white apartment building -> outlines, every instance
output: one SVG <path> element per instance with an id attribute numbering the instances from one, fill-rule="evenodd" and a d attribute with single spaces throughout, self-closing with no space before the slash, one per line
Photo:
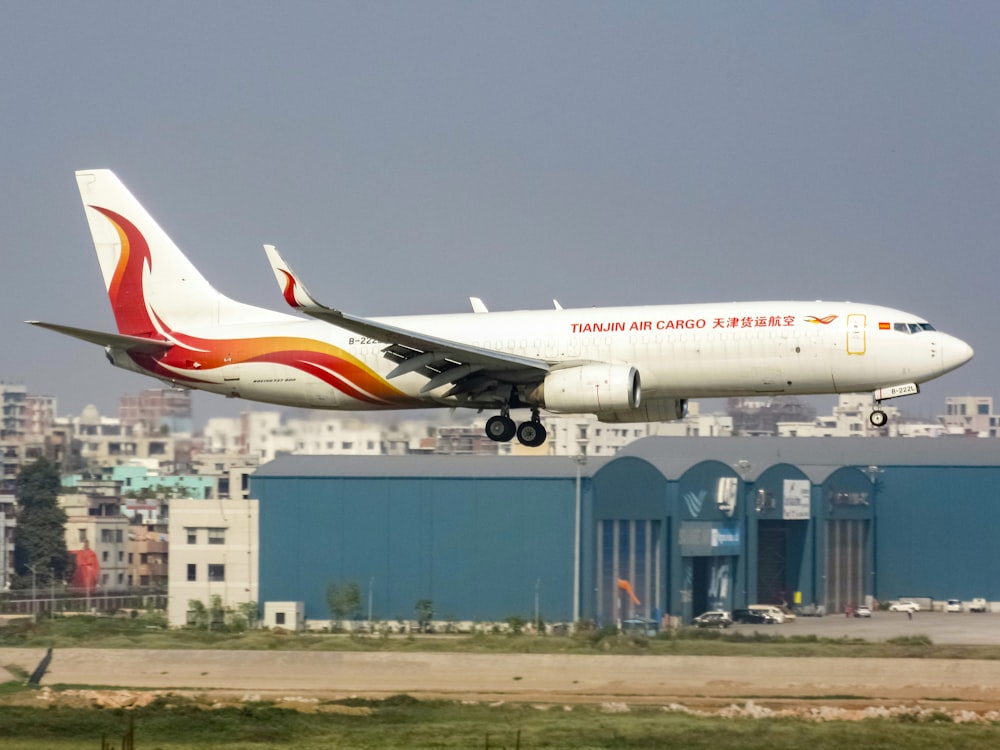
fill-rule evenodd
<path id="1" fill-rule="evenodd" d="M 294 447 L 292 452 L 301 455 L 321 455 L 325 454 L 346 455 L 382 455 L 382 435 L 383 429 L 381 425 L 356 418 L 317 418 L 287 420 L 286 425 L 293 436 Z"/>
<path id="2" fill-rule="evenodd" d="M 168 599 L 168 621 L 172 627 L 188 624 L 189 600 L 199 600 L 208 606 L 212 597 L 218 594 L 224 607 L 234 607 L 239 604 L 258 600 L 258 502 L 254 500 L 172 500 L 170 507 L 169 534 L 170 541 Z"/>
<path id="3" fill-rule="evenodd" d="M 223 452 L 215 453 L 199 452 L 193 454 L 191 463 L 193 472 L 200 476 L 215 477 L 215 491 L 212 496 L 224 499 L 247 499 L 249 495 L 249 477 L 260 463 L 254 457 L 239 453 Z"/>
<path id="4" fill-rule="evenodd" d="M 378 423 L 354 416 L 347 417 L 330 415 L 325 412 L 314 412 L 305 417 L 288 417 L 277 411 L 246 411 L 238 418 L 212 418 L 205 427 L 203 447 L 206 453 L 240 453 L 261 463 L 267 463 L 283 452 L 301 455 L 382 455 L 386 429 Z M 396 438 L 405 442 L 408 438 Z"/>
<path id="5" fill-rule="evenodd" d="M 27 390 L 24 384 L 14 384 L 0 383 L 0 438 L 23 436 L 26 430 L 26 408 Z"/>
<path id="6" fill-rule="evenodd" d="M 1000 417 L 993 412 L 993 397 L 955 396 L 945 398 L 945 414 L 939 418 L 949 434 L 966 435 L 975 435 L 981 437 L 997 437 L 1000 426 Z"/>
<path id="7" fill-rule="evenodd" d="M 604 457 L 616 455 L 621 448 L 638 439 L 649 436 L 726 437 L 731 436 L 733 431 L 732 418 L 723 414 L 701 414 L 698 402 L 690 402 L 687 416 L 682 420 L 668 422 L 602 423 L 593 415 L 546 415 L 542 421 L 549 434 L 546 443 L 536 449 L 525 448 L 514 441 L 507 443 L 502 451 L 514 455 L 536 454 L 554 456 L 577 456 L 582 452 L 589 456 Z"/>
<path id="8" fill-rule="evenodd" d="M 0 498 L 0 592 L 9 590 L 14 571 L 14 555 L 16 528 L 16 500 L 14 496 L 3 494 Z"/>
<path id="9" fill-rule="evenodd" d="M 869 418 L 872 408 L 872 399 L 870 394 L 841 394 L 830 415 L 817 416 L 812 422 L 778 422 L 777 427 L 777 437 L 849 437 L 853 436 L 870 437 L 935 437 L 946 433 L 945 429 L 939 422 L 931 423 L 908 421 L 902 419 L 898 408 L 884 404 L 880 407 L 889 417 L 889 423 L 883 428 L 877 428 L 871 425 Z"/>
<path id="10" fill-rule="evenodd" d="M 79 416 L 66 420 L 57 420 L 57 424 L 68 422 L 72 429 L 71 433 L 80 445 L 80 457 L 93 465 L 103 467 L 141 462 L 159 467 L 169 472 L 174 468 L 176 442 L 170 435 L 152 434 L 142 425 L 122 425 L 120 419 L 102 416 L 94 405 L 87 405 Z"/>
<path id="11" fill-rule="evenodd" d="M 610 456 L 632 441 L 646 436 L 732 436 L 732 418 L 723 414 L 701 414 L 698 402 L 690 402 L 686 419 L 673 422 L 615 424 L 600 423 L 593 415 L 566 415 L 544 414 L 543 421 L 549 435 L 545 445 L 530 449 L 515 441 L 497 444 L 485 437 L 485 416 L 460 411 L 456 420 L 449 423 L 436 419 L 401 421 L 387 427 L 378 421 L 315 412 L 305 417 L 287 417 L 278 411 L 246 411 L 238 418 L 214 418 L 209 420 L 204 433 L 202 463 L 209 464 L 211 454 L 222 453 L 245 456 L 264 464 L 282 453 L 302 455 L 373 455 L 429 453 L 465 453 L 511 455 L 578 455 L 580 439 L 587 441 L 589 455 Z"/>
<path id="12" fill-rule="evenodd" d="M 246 455 L 246 447 L 242 435 L 241 422 L 240 418 L 214 417 L 208 419 L 202 432 L 201 450 L 207 453 Z"/>

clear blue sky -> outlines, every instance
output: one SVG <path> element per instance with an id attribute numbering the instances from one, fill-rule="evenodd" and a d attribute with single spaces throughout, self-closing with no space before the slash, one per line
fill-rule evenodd
<path id="1" fill-rule="evenodd" d="M 35 318 L 109 330 L 113 323 L 73 177 L 76 168 L 114 169 L 216 286 L 233 297 L 282 309 L 261 243 L 275 242 L 323 300 L 360 315 L 466 311 L 468 295 L 481 296 L 492 309 L 579 306 L 756 299 L 843 299 L 876 302 L 913 312 L 974 345 L 976 360 L 897 405 L 920 415 L 940 413 L 945 395 L 999 395 L 996 292 L 1000 266 L 1000 4 L 993 2 L 527 2 L 217 2 L 6 2 L 0 34 L 2 106 L 3 352 L 0 379 L 59 397 L 60 413 L 76 413 L 89 401 L 114 414 L 118 395 L 156 384 L 107 366 L 100 349 L 21 324 Z M 198 397 L 199 418 L 230 409 L 222 399 Z"/>

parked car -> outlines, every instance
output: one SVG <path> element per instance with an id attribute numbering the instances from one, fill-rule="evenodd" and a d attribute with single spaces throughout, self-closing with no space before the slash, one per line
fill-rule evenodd
<path id="1" fill-rule="evenodd" d="M 759 610 L 749 609 L 734 609 L 731 616 L 733 622 L 744 624 L 774 624 L 776 621 L 767 613 Z"/>
<path id="2" fill-rule="evenodd" d="M 770 617 L 773 622 L 778 623 L 783 623 L 787 620 L 795 620 L 794 615 L 789 616 L 779 607 L 775 605 L 757 604 L 748 605 L 748 609 L 761 612 Z"/>
<path id="3" fill-rule="evenodd" d="M 972 612 L 988 612 L 988 607 L 987 603 L 985 599 L 977 597 L 972 599 L 970 604 L 969 611 Z"/>
<path id="4" fill-rule="evenodd" d="M 797 616 L 804 617 L 820 617 L 825 616 L 825 606 L 813 603 L 804 605 L 800 605 L 794 608 L 794 611 Z"/>
<path id="5" fill-rule="evenodd" d="M 658 626 L 655 621 L 642 618 L 625 619 L 621 625 L 622 633 L 652 637 L 656 635 L 658 631 Z"/>
<path id="6" fill-rule="evenodd" d="M 894 612 L 915 612 L 920 610 L 920 606 L 916 603 L 911 601 L 907 601 L 897 601 L 890 604 L 889 611 Z"/>
<path id="7" fill-rule="evenodd" d="M 960 599 L 948 599 L 945 604 L 944 611 L 948 613 L 955 612 L 962 612 L 963 610 L 962 603 Z"/>
<path id="8" fill-rule="evenodd" d="M 871 608 L 865 605 L 861 605 L 854 609 L 854 617 L 859 618 L 869 618 L 872 616 L 872 612 Z"/>
<path id="9" fill-rule="evenodd" d="M 708 611 L 693 619 L 694 624 L 700 628 L 727 628 L 733 623 L 729 613 L 724 611 Z"/>

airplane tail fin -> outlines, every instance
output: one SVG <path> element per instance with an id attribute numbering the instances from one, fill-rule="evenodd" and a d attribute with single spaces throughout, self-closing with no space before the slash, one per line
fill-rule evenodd
<path id="1" fill-rule="evenodd" d="M 117 177 L 109 170 L 76 171 L 78 185 L 119 333 L 127 336 L 162 337 L 172 330 L 239 322 L 249 322 L 267 312 L 234 301 L 215 290 Z"/>

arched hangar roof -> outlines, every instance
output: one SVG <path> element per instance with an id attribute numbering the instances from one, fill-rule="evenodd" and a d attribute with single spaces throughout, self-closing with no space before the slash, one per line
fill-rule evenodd
<path id="1" fill-rule="evenodd" d="M 785 463 L 798 467 L 814 482 L 822 482 L 834 471 L 843 466 L 1000 466 L 1000 441 L 976 438 L 770 438 L 764 437 L 732 438 L 650 437 L 633 442 L 618 452 L 617 457 L 631 456 L 645 460 L 669 478 L 679 477 L 693 466 L 707 460 L 717 460 L 734 467 L 745 461 L 748 465 L 744 473 L 746 479 L 753 480 L 773 465 Z"/>
<path id="2" fill-rule="evenodd" d="M 253 475 L 259 477 L 385 477 L 400 478 L 411 477 L 464 478 L 491 477 L 537 479 L 566 478 L 575 477 L 577 465 L 572 457 L 533 457 L 426 455 L 402 456 L 342 456 L 324 455 L 314 456 L 284 455 L 259 467 Z M 587 477 L 610 459 L 588 459 L 582 473 Z"/>
<path id="3" fill-rule="evenodd" d="M 583 475 L 589 477 L 618 458 L 632 457 L 644 460 L 669 479 L 677 479 L 692 467 L 705 461 L 716 460 L 735 468 L 743 461 L 748 465 L 740 472 L 747 480 L 755 480 L 762 472 L 775 465 L 785 463 L 799 467 L 813 482 L 820 483 L 842 466 L 1000 466 L 1000 441 L 976 438 L 731 438 L 651 437 L 638 440 L 626 446 L 613 458 L 589 458 L 582 468 Z M 312 456 L 284 455 L 258 468 L 254 475 L 258 477 L 431 477 L 569 478 L 575 476 L 577 465 L 573 457 L 531 457 L 426 455 L 412 456 Z"/>

